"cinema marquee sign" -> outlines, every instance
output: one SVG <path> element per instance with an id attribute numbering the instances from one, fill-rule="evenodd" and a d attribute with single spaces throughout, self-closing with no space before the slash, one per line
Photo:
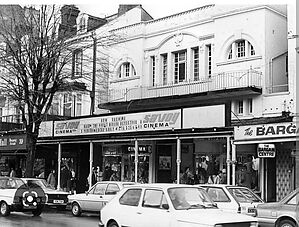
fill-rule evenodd
<path id="1" fill-rule="evenodd" d="M 98 117 L 77 119 L 64 121 L 54 121 L 54 136 L 64 136 L 83 135 L 115 133 L 120 133 L 142 131 L 168 130 L 171 129 L 181 129 L 181 110 L 169 110 L 165 111 L 158 111 L 138 113 L 104 116 Z"/>
<path id="2" fill-rule="evenodd" d="M 235 140 L 246 140 L 270 138 L 292 137 L 295 137 L 299 135 L 299 129 L 297 125 L 295 123 L 291 122 L 292 123 L 278 123 L 274 124 L 254 125 L 244 126 L 234 127 L 234 130 Z"/>

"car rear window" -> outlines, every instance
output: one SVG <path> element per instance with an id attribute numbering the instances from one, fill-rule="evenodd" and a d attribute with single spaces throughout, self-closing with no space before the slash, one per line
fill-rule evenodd
<path id="1" fill-rule="evenodd" d="M 141 192 L 143 190 L 139 189 L 128 189 L 121 197 L 119 200 L 120 204 L 124 205 L 133 206 L 138 206 L 139 200 L 140 202 Z"/>
<path id="2" fill-rule="evenodd" d="M 214 202 L 229 202 L 230 200 L 228 196 L 226 194 L 222 188 L 218 188 L 210 187 L 212 188 L 208 188 L 207 191 L 209 195 Z"/>

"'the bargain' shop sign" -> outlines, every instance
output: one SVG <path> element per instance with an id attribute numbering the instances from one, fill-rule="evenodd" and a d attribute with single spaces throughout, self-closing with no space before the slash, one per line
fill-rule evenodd
<path id="1" fill-rule="evenodd" d="M 170 110 L 168 111 L 164 111 L 148 112 L 127 114 L 108 116 L 88 118 L 78 119 L 63 121 L 58 121 L 54 123 L 54 136 L 62 136 L 85 135 L 96 134 L 119 133 L 123 132 L 146 131 L 162 130 L 173 129 L 181 129 L 181 110 Z"/>
<path id="2" fill-rule="evenodd" d="M 271 124 L 257 125 L 253 125 L 234 127 L 234 132 L 235 140 L 247 140 L 258 139 L 268 138 L 289 137 L 294 137 L 299 135 L 299 129 L 296 125 L 296 124 L 292 122 L 293 123 L 283 123 Z"/>

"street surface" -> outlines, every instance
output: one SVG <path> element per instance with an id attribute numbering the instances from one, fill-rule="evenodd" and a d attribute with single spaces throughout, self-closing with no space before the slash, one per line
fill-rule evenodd
<path id="1" fill-rule="evenodd" d="M 4 217 L 0 216 L 0 227 L 97 227 L 99 218 L 97 214 L 87 214 L 83 213 L 81 217 L 74 217 L 70 211 L 57 211 L 54 209 L 48 209 L 43 212 L 40 217 L 33 217 L 30 213 L 26 214 L 21 212 L 12 212 L 9 217 Z"/>

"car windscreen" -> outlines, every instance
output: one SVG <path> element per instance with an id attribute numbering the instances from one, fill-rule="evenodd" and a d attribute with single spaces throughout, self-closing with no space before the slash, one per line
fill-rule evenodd
<path id="1" fill-rule="evenodd" d="M 45 180 L 41 179 L 36 179 L 38 180 L 32 179 L 33 180 L 29 179 L 31 180 L 27 180 L 28 187 L 29 186 L 33 184 L 36 184 L 37 185 L 44 189 L 46 188 L 50 188 L 52 189 L 51 185 L 48 184 Z"/>
<path id="2" fill-rule="evenodd" d="M 258 202 L 262 202 L 262 200 L 255 194 L 250 190 L 246 188 L 228 188 L 229 191 L 235 198 L 239 203 L 247 203 Z"/>
<path id="3" fill-rule="evenodd" d="M 19 179 L 14 179 L 8 178 L 6 179 L 1 179 L 0 182 L 0 189 L 17 189 L 25 183 L 23 181 Z"/>
<path id="4" fill-rule="evenodd" d="M 216 207 L 204 189 L 193 187 L 176 187 L 172 188 L 169 188 L 168 191 L 169 196 L 172 203 L 175 209 L 179 210 L 198 209 L 214 208 Z"/>

